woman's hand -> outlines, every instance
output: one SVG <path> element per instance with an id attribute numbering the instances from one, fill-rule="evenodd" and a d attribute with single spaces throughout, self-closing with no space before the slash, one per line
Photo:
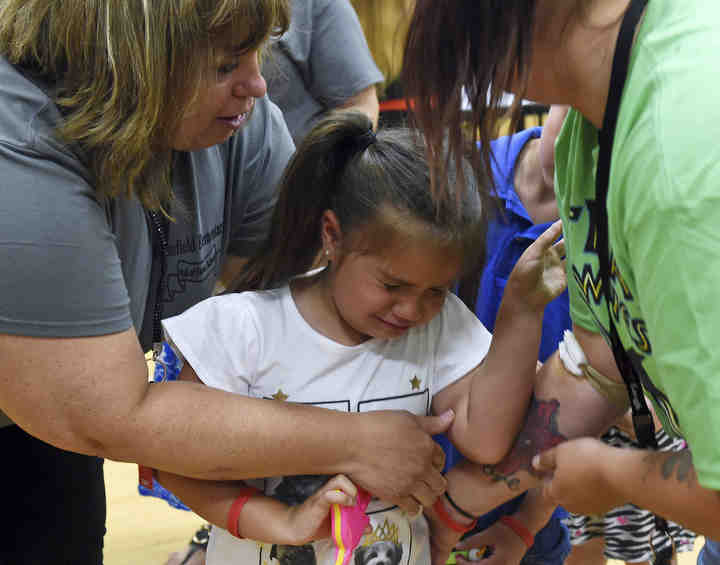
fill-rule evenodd
<path id="1" fill-rule="evenodd" d="M 608 467 L 613 465 L 614 457 L 619 450 L 593 438 L 580 438 L 564 442 L 534 457 L 532 464 L 536 472 L 542 476 L 543 482 L 541 486 L 543 494 L 546 498 L 570 511 L 580 514 L 604 514 L 609 510 L 627 502 L 616 491 L 606 471 Z"/>
<path id="2" fill-rule="evenodd" d="M 548 303 L 561 294 L 567 286 L 567 281 L 565 267 L 565 247 L 563 239 L 557 240 L 562 234 L 562 222 L 558 219 L 529 246 L 521 256 L 512 271 L 506 287 L 505 294 L 511 293 L 514 301 L 525 305 L 533 311 L 542 311 Z"/>
<path id="3" fill-rule="evenodd" d="M 353 446 L 355 458 L 350 470 L 343 470 L 354 482 L 380 499 L 393 502 L 412 515 L 420 511 L 420 506 L 429 507 L 445 489 L 446 481 L 441 472 L 444 465 L 444 453 L 441 447 L 433 440 L 431 436 L 447 431 L 454 418 L 454 413 L 449 410 L 438 416 L 416 416 L 404 411 L 383 411 L 367 412 L 356 415 L 357 420 L 353 429 L 355 438 Z"/>

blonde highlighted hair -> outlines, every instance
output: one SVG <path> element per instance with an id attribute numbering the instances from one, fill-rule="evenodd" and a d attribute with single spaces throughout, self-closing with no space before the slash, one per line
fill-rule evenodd
<path id="1" fill-rule="evenodd" d="M 98 198 L 125 195 L 138 198 L 146 208 L 158 209 L 171 198 L 170 172 L 172 151 L 169 142 L 181 118 L 199 90 L 215 50 L 228 46 L 251 50 L 260 47 L 270 35 L 283 33 L 289 25 L 288 0 L 1 0 L 0 5 L 0 53 L 23 70 L 41 77 L 52 85 L 54 100 L 64 117 L 57 132 L 67 143 L 76 148 L 95 177 Z"/>

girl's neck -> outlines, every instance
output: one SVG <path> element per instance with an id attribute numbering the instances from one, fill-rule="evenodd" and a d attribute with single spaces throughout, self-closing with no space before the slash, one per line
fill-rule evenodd
<path id="1" fill-rule="evenodd" d="M 298 311 L 305 321 L 309 325 L 317 332 L 342 345 L 349 346 L 355 346 L 368 340 L 368 336 L 360 334 L 348 325 L 339 314 L 330 294 L 327 290 L 327 272 L 324 270 L 311 276 L 293 279 L 290 283 L 290 292 Z"/>

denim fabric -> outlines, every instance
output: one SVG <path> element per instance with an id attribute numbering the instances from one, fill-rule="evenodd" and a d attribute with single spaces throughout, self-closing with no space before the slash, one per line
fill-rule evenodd
<path id="1" fill-rule="evenodd" d="M 535 536 L 534 544 L 527 552 L 521 561 L 521 565 L 562 565 L 569 553 L 571 548 L 570 540 L 568 531 L 562 520 L 567 514 L 564 509 L 558 508 L 547 523 Z M 472 535 L 486 529 L 499 520 L 501 516 L 513 514 L 517 509 L 524 498 L 524 494 L 507 502 L 481 517 L 475 530 L 467 535 Z"/>
<path id="2" fill-rule="evenodd" d="M 720 542 L 705 538 L 705 544 L 698 555 L 697 561 L 697 565 L 720 565 Z"/>
<path id="3" fill-rule="evenodd" d="M 566 526 L 562 523 L 562 519 L 558 517 L 556 512 L 551 518 L 547 524 L 535 537 L 535 544 L 530 548 L 521 561 L 521 565 L 559 565 L 563 564 L 571 549 L 570 539 Z"/>

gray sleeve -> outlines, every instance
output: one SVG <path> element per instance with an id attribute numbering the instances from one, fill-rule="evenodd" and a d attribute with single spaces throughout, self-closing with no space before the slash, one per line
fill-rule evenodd
<path id="1" fill-rule="evenodd" d="M 308 88 L 315 98 L 321 101 L 328 107 L 338 106 L 354 95 L 372 85 L 383 81 L 384 77 L 374 62 L 357 15 L 349 0 L 322 0 L 314 2 L 310 58 L 310 81 Z"/>
<path id="2" fill-rule="evenodd" d="M 106 334 L 126 330 L 132 325 L 128 296 L 114 239 L 103 208 L 95 199 L 85 171 L 70 152 L 46 139 L 10 140 L 0 138 L 0 262 L 3 270 L 0 279 L 0 333 L 45 337 L 74 337 Z"/>
<path id="3" fill-rule="evenodd" d="M 242 257 L 250 256 L 262 243 L 268 234 L 272 214 L 277 198 L 277 188 L 285 168 L 295 149 L 293 141 L 280 111 L 268 98 L 257 99 L 250 123 L 232 142 L 230 154 L 230 173 L 229 180 L 232 184 L 233 197 L 231 215 L 230 239 L 228 253 Z"/>

